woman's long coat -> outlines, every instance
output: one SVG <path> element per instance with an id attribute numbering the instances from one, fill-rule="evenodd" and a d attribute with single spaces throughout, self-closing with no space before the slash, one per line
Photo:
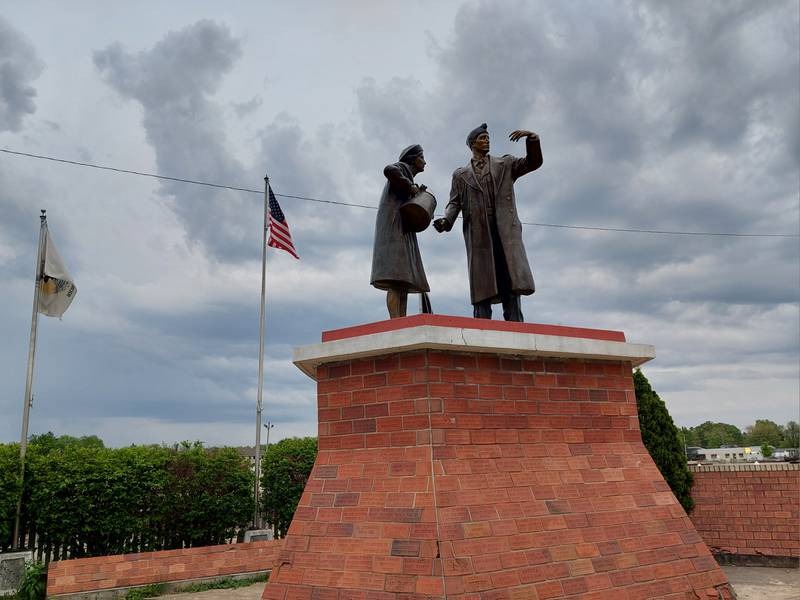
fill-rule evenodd
<path id="1" fill-rule="evenodd" d="M 460 211 L 463 216 L 463 231 L 467 253 L 471 298 L 473 304 L 489 299 L 496 303 L 500 301 L 495 272 L 495 262 L 487 207 L 489 200 L 477 181 L 471 163 L 454 170 L 449 202 L 445 210 L 445 217 L 451 227 Z M 507 261 L 513 293 L 528 296 L 536 290 L 522 239 L 522 228 L 517 212 L 513 184 L 520 177 L 540 167 L 543 162 L 539 138 L 526 138 L 526 157 L 520 158 L 505 154 L 500 158 L 489 156 L 490 170 L 494 187 L 495 209 L 497 227 Z"/>
<path id="2" fill-rule="evenodd" d="M 417 240 L 416 233 L 404 231 L 399 208 L 412 195 L 413 176 L 410 166 L 402 162 L 385 166 L 384 173 L 388 180 L 385 186 L 379 203 L 375 231 L 371 278 L 370 282 L 375 287 L 382 290 L 403 289 L 413 293 L 418 293 L 430 291 L 424 270 Z"/>

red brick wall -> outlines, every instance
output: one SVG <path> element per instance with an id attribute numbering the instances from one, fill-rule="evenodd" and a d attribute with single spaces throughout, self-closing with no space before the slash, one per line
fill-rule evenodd
<path id="1" fill-rule="evenodd" d="M 426 350 L 332 364 L 318 368 L 319 454 L 263 598 L 267 600 L 394 600 L 398 598 L 440 600 L 519 600 L 561 598 L 604 600 L 659 598 L 732 598 L 725 576 L 664 481 L 641 441 L 630 362 L 540 359 Z"/>
<path id="2" fill-rule="evenodd" d="M 221 576 L 270 570 L 282 544 L 282 540 L 276 540 L 163 551 L 87 558 L 53 562 L 49 564 L 47 592 L 49 597 L 72 593 L 138 586 L 157 583 Z"/>
<path id="3" fill-rule="evenodd" d="M 715 552 L 731 554 L 782 557 L 800 557 L 800 465 L 784 463 L 762 464 L 699 465 L 692 467 L 695 477 L 692 495 L 696 505 L 690 518 L 708 546 Z"/>

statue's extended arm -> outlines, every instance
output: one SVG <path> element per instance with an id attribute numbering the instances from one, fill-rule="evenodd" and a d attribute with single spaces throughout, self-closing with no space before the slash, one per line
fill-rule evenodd
<path id="1" fill-rule="evenodd" d="M 509 135 L 509 139 L 516 142 L 524 137 L 526 138 L 526 157 L 514 158 L 512 166 L 512 176 L 514 180 L 530 172 L 539 168 L 543 163 L 543 158 L 539 136 L 535 133 L 525 130 L 516 130 Z"/>
<path id="2" fill-rule="evenodd" d="M 445 209 L 445 216 L 434 221 L 432 226 L 439 232 L 450 231 L 456 218 L 461 210 L 461 195 L 459 189 L 458 181 L 454 173 L 452 181 L 449 201 Z"/>

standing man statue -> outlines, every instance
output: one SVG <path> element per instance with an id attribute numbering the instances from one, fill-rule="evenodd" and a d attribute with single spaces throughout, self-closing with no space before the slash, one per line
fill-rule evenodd
<path id="1" fill-rule="evenodd" d="M 535 133 L 524 130 L 514 130 L 509 137 L 512 142 L 526 137 L 526 155 L 523 159 L 506 154 L 499 158 L 489 155 L 490 140 L 485 123 L 468 133 L 466 142 L 473 154 L 469 164 L 454 170 L 450 198 L 445 210 L 445 216 L 434 221 L 433 225 L 439 232 L 450 231 L 460 211 L 463 215 L 463 230 L 468 258 L 471 298 L 475 318 L 492 319 L 492 304 L 502 303 L 504 320 L 523 322 L 520 296 L 534 293 L 535 287 L 522 239 L 522 230 L 516 207 L 513 185 L 518 178 L 540 167 L 543 161 L 539 137 Z"/>
<path id="2" fill-rule="evenodd" d="M 426 277 L 415 232 L 405 230 L 400 213 L 400 206 L 426 187 L 413 183 L 414 176 L 424 170 L 426 163 L 421 145 L 412 145 L 402 150 L 398 162 L 385 167 L 384 174 L 387 179 L 379 204 L 376 221 L 371 279 L 370 283 L 376 288 L 387 291 L 387 306 L 390 318 L 405 317 L 407 312 L 407 293 L 423 293 L 423 312 L 431 312 L 427 294 L 430 290 Z"/>

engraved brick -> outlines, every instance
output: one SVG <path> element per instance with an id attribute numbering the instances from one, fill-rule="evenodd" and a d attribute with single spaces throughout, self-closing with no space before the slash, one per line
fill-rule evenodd
<path id="1" fill-rule="evenodd" d="M 338 465 L 316 465 L 314 469 L 314 476 L 319 479 L 332 479 L 337 477 L 338 471 Z"/>
<path id="2" fill-rule="evenodd" d="M 420 541 L 416 540 L 393 540 L 391 547 L 391 556 L 408 557 L 419 557 L 420 551 Z"/>

